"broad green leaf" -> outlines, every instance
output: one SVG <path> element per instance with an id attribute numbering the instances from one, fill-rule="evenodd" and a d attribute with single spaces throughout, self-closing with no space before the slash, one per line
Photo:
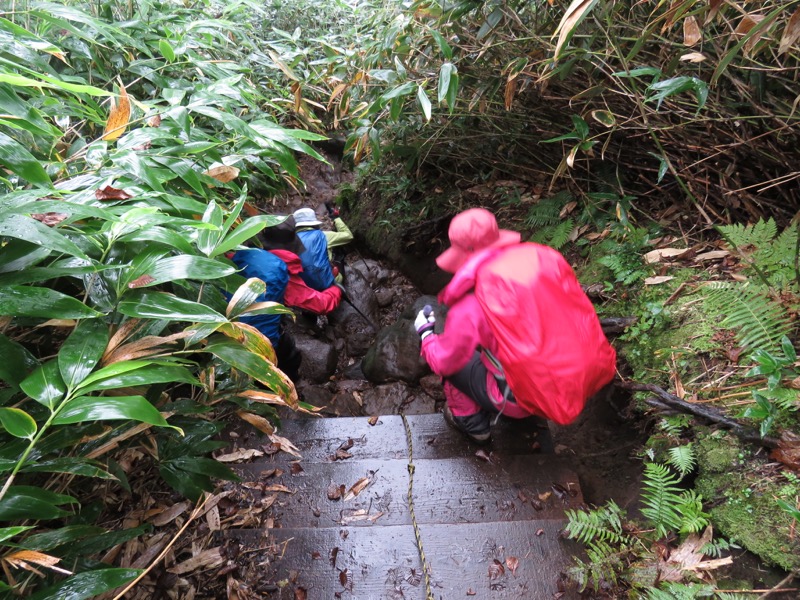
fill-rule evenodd
<path id="1" fill-rule="evenodd" d="M 1 543 L 18 535 L 23 532 L 33 528 L 33 526 L 16 526 L 14 527 L 10 527 L 0 528 L 0 543 Z"/>
<path id="2" fill-rule="evenodd" d="M 61 425 L 91 421 L 120 420 L 132 420 L 162 427 L 169 427 L 181 431 L 176 427 L 169 425 L 157 409 L 142 396 L 98 397 L 82 396 L 63 404 L 52 424 Z"/>
<path id="3" fill-rule="evenodd" d="M 411 81 L 409 81 L 387 92 L 382 95 L 382 100 L 387 101 L 397 97 L 405 96 L 413 92 L 417 84 Z"/>
<path id="4" fill-rule="evenodd" d="M 0 381 L 4 381 L 9 384 L 17 388 L 19 384 L 38 364 L 34 356 L 23 346 L 11 340 L 4 335 L 0 334 L 0 365 Z"/>
<path id="5" fill-rule="evenodd" d="M 231 366 L 247 374 L 282 396 L 290 406 L 297 407 L 297 394 L 294 388 L 285 377 L 278 373 L 277 368 L 262 356 L 252 353 L 239 344 L 232 342 L 215 342 L 208 345 L 204 350 L 214 355 Z"/>
<path id="6" fill-rule="evenodd" d="M 12 73 L 0 73 L 0 83 L 7 83 L 15 87 L 28 87 L 43 88 L 60 89 L 72 92 L 87 94 L 93 96 L 114 96 L 113 93 L 93 86 L 67 83 L 52 77 L 40 75 L 41 79 L 39 80 Z"/>
<path id="7" fill-rule="evenodd" d="M 236 268 L 208 258 L 188 255 L 179 255 L 158 259 L 152 264 L 152 268 L 140 274 L 132 273 L 141 277 L 146 277 L 146 280 L 136 284 L 136 288 L 149 287 L 171 281 L 188 279 L 205 280 L 222 278 L 236 272 Z"/>
<path id="8" fill-rule="evenodd" d="M 266 284 L 261 280 L 257 278 L 250 278 L 243 285 L 239 287 L 230 300 L 226 310 L 226 316 L 230 319 L 235 319 L 252 304 L 266 291 Z M 2 344 L 0 344 L 0 349 L 2 348 Z M 3 338 L 0 338 L 1 343 Z"/>
<path id="9" fill-rule="evenodd" d="M 235 248 L 246 241 L 250 239 L 266 227 L 270 227 L 278 224 L 284 221 L 285 217 L 274 215 L 259 215 L 247 219 L 235 229 L 228 234 L 212 251 L 211 256 L 217 256 Z"/>
<path id="10" fill-rule="evenodd" d="M 116 477 L 109 473 L 103 464 L 98 461 L 77 457 L 67 457 L 32 463 L 28 463 L 21 468 L 19 472 L 35 472 L 58 473 L 64 473 L 109 480 L 116 480 Z"/>
<path id="11" fill-rule="evenodd" d="M 5 244 L 1 253 L 0 251 L 0 273 L 12 273 L 24 270 L 39 263 L 51 254 L 51 250 L 29 242 L 17 239 L 9 239 Z"/>
<path id="12" fill-rule="evenodd" d="M 152 526 L 148 524 L 133 528 L 110 531 L 78 540 L 67 546 L 62 549 L 63 554 L 68 557 L 81 557 L 90 556 L 117 545 L 138 537 L 152 530 Z"/>
<path id="13" fill-rule="evenodd" d="M 118 306 L 118 311 L 122 314 L 133 317 L 152 319 L 168 319 L 182 321 L 189 321 L 205 323 L 221 323 L 227 321 L 224 316 L 202 304 L 183 299 L 168 293 L 160 292 L 144 292 L 138 298 L 122 301 Z"/>
<path id="14" fill-rule="evenodd" d="M 662 71 L 655 67 L 641 67 L 627 71 L 621 71 L 612 73 L 612 77 L 627 78 L 632 78 L 644 76 L 660 77 L 662 75 Z"/>
<path id="15" fill-rule="evenodd" d="M 175 365 L 148 364 L 140 368 L 116 375 L 97 380 L 83 387 L 77 386 L 83 395 L 95 391 L 150 385 L 158 383 L 186 383 L 192 385 L 200 385 L 199 381 L 187 368 Z M 127 361 L 131 362 L 147 362 L 145 361 Z M 117 365 L 122 363 L 114 363 Z"/>
<path id="16" fill-rule="evenodd" d="M 65 397 L 67 390 L 66 386 L 61 376 L 57 360 L 51 360 L 36 369 L 26 378 L 19 384 L 21 389 L 30 397 L 52 410 Z"/>
<path id="17" fill-rule="evenodd" d="M 430 31 L 436 42 L 445 59 L 450 60 L 452 59 L 452 50 L 451 48 L 445 39 L 437 30 L 431 29 Z"/>
<path id="18" fill-rule="evenodd" d="M 62 378 L 70 391 L 84 380 L 99 362 L 106 348 L 109 338 L 108 325 L 101 319 L 87 319 L 80 322 L 72 333 L 63 344 L 58 353 L 58 363 Z"/>
<path id="19" fill-rule="evenodd" d="M 65 516 L 70 513 L 58 507 L 64 504 L 77 503 L 73 497 L 54 493 L 40 488 L 29 486 L 11 486 L 7 491 L 5 496 L 0 501 L 0 521 L 5 521 L 35 519 L 52 519 Z"/>
<path id="20" fill-rule="evenodd" d="M 159 40 L 159 50 L 164 58 L 170 63 L 175 61 L 175 52 L 170 43 L 165 39 Z"/>
<path id="21" fill-rule="evenodd" d="M 74 243 L 62 235 L 56 230 L 46 226 L 38 221 L 27 216 L 16 214 L 4 214 L 0 223 L 0 237 L 10 237 L 33 243 L 46 248 L 81 258 L 88 259 L 83 251 Z"/>
<path id="22" fill-rule="evenodd" d="M 221 208 L 213 201 L 208 204 L 202 219 L 203 223 L 209 223 L 218 229 L 209 229 L 198 231 L 197 244 L 198 250 L 207 256 L 211 256 L 216 246 L 217 246 L 225 233 L 222 229 L 223 221 L 223 214 Z"/>
<path id="23" fill-rule="evenodd" d="M 457 72 L 455 65 L 449 62 L 444 62 L 440 69 L 438 87 L 438 102 L 440 103 L 447 97 L 450 86 L 451 77 Z"/>
<path id="24" fill-rule="evenodd" d="M 480 28 L 476 36 L 479 41 L 487 35 L 498 25 L 502 18 L 504 13 L 502 7 L 496 7 L 488 16 Z"/>
<path id="25" fill-rule="evenodd" d="M 455 108 L 459 85 L 460 78 L 457 72 L 453 72 L 451 75 L 446 98 L 447 105 L 448 105 L 450 114 L 452 114 Z"/>
<path id="26" fill-rule="evenodd" d="M 9 285 L 0 288 L 0 315 L 67 319 L 71 318 L 75 319 L 88 318 L 102 316 L 102 313 L 95 311 L 77 299 L 48 288 L 39 287 Z"/>
<path id="27" fill-rule="evenodd" d="M 698 113 L 705 104 L 709 92 L 708 85 L 703 81 L 695 77 L 681 76 L 675 77 L 652 84 L 647 88 L 648 92 L 655 92 L 645 100 L 648 101 L 657 100 L 657 109 L 661 107 L 661 103 L 667 98 L 688 91 L 694 92 L 698 104 L 697 109 Z"/>
<path id="28" fill-rule="evenodd" d="M 15 437 L 28 439 L 32 439 L 38 429 L 36 422 L 29 414 L 22 410 L 17 408 L 12 408 L 0 407 L 0 425 L 9 433 Z"/>
<path id="29" fill-rule="evenodd" d="M 22 548 L 45 552 L 80 539 L 104 533 L 106 530 L 100 527 L 85 525 L 71 525 L 50 531 L 31 535 L 18 545 Z"/>
<path id="30" fill-rule="evenodd" d="M 52 599 L 65 600 L 84 600 L 98 596 L 122 586 L 138 577 L 142 570 L 121 568 L 107 568 L 79 573 L 70 577 L 64 581 L 41 591 L 30 597 L 31 600 L 48 600 Z"/>
<path id="31" fill-rule="evenodd" d="M 424 114 L 426 121 L 430 121 L 431 117 L 431 102 L 424 90 L 421 84 L 418 88 L 417 97 Z"/>
<path id="32" fill-rule="evenodd" d="M 185 236 L 173 230 L 158 226 L 154 226 L 131 233 L 118 238 L 118 242 L 133 242 L 138 241 L 156 243 L 160 243 L 171 248 L 173 248 L 184 254 L 193 254 L 195 250 Z"/>
<path id="33" fill-rule="evenodd" d="M 6 134 L 0 132 L 0 165 L 12 171 L 30 183 L 43 187 L 52 187 L 52 182 L 39 161 L 21 144 Z"/>

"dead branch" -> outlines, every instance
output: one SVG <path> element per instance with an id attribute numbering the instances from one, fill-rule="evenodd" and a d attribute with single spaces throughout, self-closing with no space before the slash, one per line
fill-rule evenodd
<path id="1" fill-rule="evenodd" d="M 631 391 L 645 391 L 654 393 L 657 397 L 656 403 L 665 405 L 671 409 L 690 414 L 714 423 L 728 429 L 738 437 L 745 441 L 769 448 L 776 448 L 779 440 L 769 437 L 761 437 L 756 431 L 722 415 L 717 411 L 704 406 L 687 402 L 657 386 L 653 384 L 644 384 L 633 382 L 616 381 L 613 385 Z"/>

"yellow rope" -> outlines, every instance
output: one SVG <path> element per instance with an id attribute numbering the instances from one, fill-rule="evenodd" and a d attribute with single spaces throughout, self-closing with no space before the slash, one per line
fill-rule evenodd
<path id="1" fill-rule="evenodd" d="M 435 600 L 431 587 L 430 574 L 430 567 L 426 559 L 423 547 L 422 539 L 415 515 L 413 499 L 413 477 L 415 469 L 413 462 L 413 450 L 411 430 L 404 412 L 401 409 L 400 413 L 405 429 L 409 456 L 408 463 L 409 480 L 407 501 L 415 536 L 417 547 L 421 561 L 425 584 L 426 592 L 426 600 Z"/>

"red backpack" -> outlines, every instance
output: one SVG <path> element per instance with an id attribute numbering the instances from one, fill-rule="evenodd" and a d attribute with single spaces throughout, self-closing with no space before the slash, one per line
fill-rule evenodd
<path id="1" fill-rule="evenodd" d="M 579 415 L 588 399 L 611 381 L 615 372 L 616 354 L 604 335 L 594 308 L 582 289 L 571 267 L 559 252 L 532 242 L 509 247 L 481 266 L 476 277 L 475 294 L 498 341 L 497 359 L 518 405 L 563 425 L 570 423 Z"/>

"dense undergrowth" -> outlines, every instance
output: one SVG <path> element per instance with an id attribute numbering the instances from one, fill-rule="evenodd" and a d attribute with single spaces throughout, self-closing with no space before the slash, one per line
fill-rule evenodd
<path id="1" fill-rule="evenodd" d="M 504 224 L 567 253 L 597 300 L 600 313 L 638 318 L 617 343 L 625 360 L 624 379 L 658 386 L 679 400 L 713 408 L 721 420 L 692 419 L 650 392 L 638 396 L 640 413 L 653 421 L 652 440 L 642 452 L 646 477 L 641 522 L 633 522 L 612 505 L 572 515 L 569 532 L 588 545 L 588 559 L 576 564 L 575 578 L 605 597 L 692 598 L 719 595 L 711 575 L 733 542 L 790 571 L 800 568 L 795 528 L 800 516 L 796 325 L 799 297 L 796 164 L 798 159 L 796 96 L 800 2 L 552 2 L 548 1 L 364 2 L 115 2 L 18 2 L 0 9 L 0 331 L 0 468 L 6 478 L 0 494 L 1 594 L 22 596 L 88 598 L 130 582 L 142 572 L 121 548 L 152 530 L 146 519 L 122 519 L 131 502 L 163 512 L 143 482 L 157 473 L 180 494 L 197 501 L 231 471 L 209 458 L 223 417 L 232 413 L 270 434 L 276 403 L 303 409 L 265 338 L 236 319 L 246 312 L 284 310 L 257 303 L 264 285 L 240 279 L 223 255 L 275 220 L 255 213 L 247 200 L 268 200 L 287 186 L 301 187 L 298 154 L 322 158 L 308 143 L 341 132 L 361 178 L 342 198 L 364 238 L 382 251 L 425 255 L 443 243 L 448 217 L 469 205 L 491 206 Z"/>

